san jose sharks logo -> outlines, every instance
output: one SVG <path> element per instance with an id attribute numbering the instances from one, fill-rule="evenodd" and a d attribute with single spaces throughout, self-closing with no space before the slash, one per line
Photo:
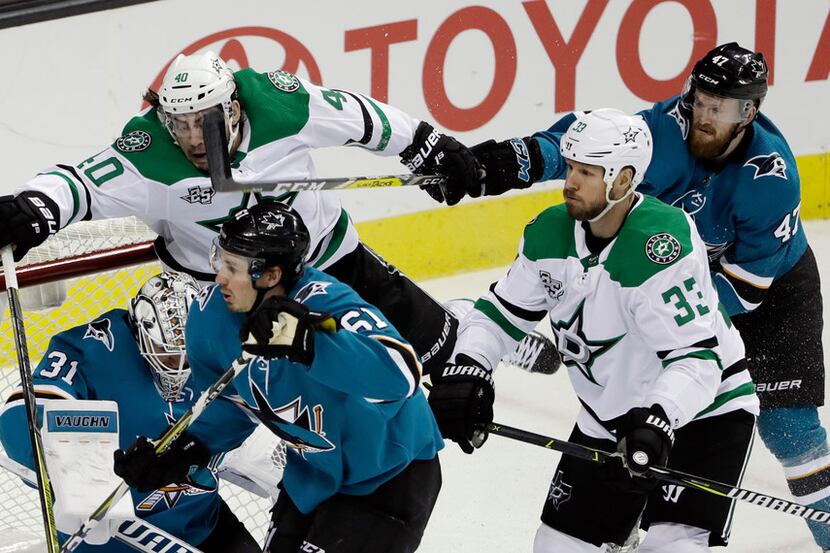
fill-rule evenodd
<path id="1" fill-rule="evenodd" d="M 331 284 L 331 282 L 317 281 L 312 281 L 299 290 L 294 299 L 298 302 L 303 303 L 312 296 L 327 294 L 327 289 Z"/>
<path id="2" fill-rule="evenodd" d="M 90 338 L 102 342 L 109 351 L 112 352 L 114 348 L 115 341 L 114 336 L 111 330 L 111 320 L 104 318 L 89 323 L 83 338 L 84 339 Z"/>
<path id="3" fill-rule="evenodd" d="M 324 410 L 322 405 L 318 404 L 309 409 L 308 405 L 303 405 L 301 397 L 297 397 L 284 405 L 272 408 L 266 397 L 255 382 L 251 381 L 251 389 L 256 405 L 251 407 L 255 414 L 262 422 L 266 426 L 279 437 L 286 441 L 287 445 L 304 457 L 306 453 L 316 453 L 334 450 L 336 446 L 332 442 L 325 438 L 324 425 Z M 252 362 L 251 371 L 254 363 L 269 363 L 262 358 Z"/>
<path id="4" fill-rule="evenodd" d="M 688 121 L 681 109 L 681 102 L 682 101 L 678 100 L 674 107 L 667 114 L 672 117 L 676 122 L 680 128 L 683 139 L 686 140 L 688 136 L 689 126 Z"/>
<path id="5" fill-rule="evenodd" d="M 590 382 L 599 385 L 592 372 L 592 367 L 597 358 L 605 353 L 613 347 L 626 335 L 624 334 L 606 340 L 594 340 L 588 339 L 583 330 L 584 317 L 583 313 L 585 300 L 583 299 L 569 320 L 565 321 L 551 322 L 552 329 L 555 335 L 557 348 L 561 354 L 563 363 L 569 367 L 577 367 Z"/>
<path id="6" fill-rule="evenodd" d="M 143 500 L 136 505 L 136 510 L 140 512 L 145 512 L 152 511 L 162 503 L 167 509 L 173 509 L 183 497 L 190 496 L 196 496 L 211 493 L 216 490 L 216 481 L 211 472 L 203 469 L 196 472 L 207 475 L 214 481 L 209 484 L 197 484 L 197 482 L 177 484 L 171 484 L 160 488 L 152 492 Z"/>
<path id="7" fill-rule="evenodd" d="M 266 230 L 274 230 L 277 228 L 281 228 L 284 226 L 285 218 L 284 214 L 278 213 L 268 212 L 262 217 L 262 221 L 266 224 Z"/>
<path id="8" fill-rule="evenodd" d="M 785 160 L 776 152 L 765 155 L 758 155 L 748 160 L 743 167 L 753 166 L 755 171 L 753 179 L 756 179 L 767 176 L 775 176 L 787 180 L 787 176 L 786 172 L 787 166 Z"/>
<path id="9" fill-rule="evenodd" d="M 697 213 L 702 210 L 706 203 L 706 197 L 698 190 L 691 190 L 684 194 L 672 203 L 671 206 L 678 207 L 684 211 L 689 215 L 693 217 Z"/>
<path id="10" fill-rule="evenodd" d="M 199 309 L 200 311 L 204 311 L 214 292 L 220 286 L 215 284 L 216 285 L 207 286 L 201 289 L 196 299 L 198 303 Z"/>

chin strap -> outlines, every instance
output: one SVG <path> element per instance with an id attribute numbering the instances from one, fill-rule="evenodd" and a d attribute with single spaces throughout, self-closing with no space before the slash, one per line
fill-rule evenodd
<path id="1" fill-rule="evenodd" d="M 633 187 L 630 187 L 623 196 L 615 200 L 610 199 L 611 186 L 606 187 L 606 193 L 605 195 L 607 203 L 604 209 L 596 216 L 588 220 L 589 223 L 594 223 L 600 219 L 605 215 L 616 205 L 629 197 L 634 191 Z"/>

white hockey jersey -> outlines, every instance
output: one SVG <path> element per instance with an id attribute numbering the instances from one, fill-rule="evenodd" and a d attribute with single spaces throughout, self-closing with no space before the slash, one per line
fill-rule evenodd
<path id="1" fill-rule="evenodd" d="M 130 120 L 115 143 L 76 165 L 58 165 L 36 176 L 18 190 L 40 190 L 56 201 L 59 207 L 61 228 L 76 221 L 136 216 L 158 233 L 157 250 L 163 262 L 175 270 L 185 270 L 202 281 L 214 279 L 207 259 L 210 245 L 224 221 L 263 197 L 275 197 L 288 203 L 298 211 L 312 236 L 308 262 L 322 269 L 356 248 L 358 237 L 336 194 L 323 192 L 293 192 L 272 196 L 256 193 L 216 193 L 208 177 L 193 166 L 175 144 L 153 108 L 148 108 Z M 242 142 L 232 161 L 233 178 L 298 180 L 316 176 L 310 150 L 328 146 L 356 145 L 383 155 L 396 155 L 410 145 L 419 121 L 396 109 L 362 95 L 319 87 L 282 70 L 261 74 L 247 68 L 235 74 L 238 96 L 245 114 L 241 132 Z"/>
<path id="2" fill-rule="evenodd" d="M 475 309 L 461 322 L 455 354 L 465 353 L 493 370 L 499 359 L 547 314 L 565 365 L 583 407 L 576 421 L 582 431 L 596 438 L 615 439 L 608 429 L 632 407 L 661 404 L 675 429 L 695 419 L 740 409 L 758 414 L 758 399 L 743 359 L 745 350 L 736 329 L 721 310 L 709 273 L 706 250 L 690 218 L 682 211 L 640 194 L 617 236 L 596 255 L 588 250 L 583 224 L 569 217 L 564 204 L 548 208 L 526 226 L 518 256 L 506 275 L 475 303 Z"/>

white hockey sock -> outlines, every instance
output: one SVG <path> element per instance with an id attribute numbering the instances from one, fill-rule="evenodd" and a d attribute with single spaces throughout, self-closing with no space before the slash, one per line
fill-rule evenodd
<path id="1" fill-rule="evenodd" d="M 700 528 L 674 523 L 657 523 L 651 525 L 639 548 L 639 553 L 700 553 L 709 552 L 709 531 Z"/>

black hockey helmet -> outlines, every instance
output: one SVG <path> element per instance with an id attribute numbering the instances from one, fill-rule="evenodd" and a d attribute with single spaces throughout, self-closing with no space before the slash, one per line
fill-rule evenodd
<path id="1" fill-rule="evenodd" d="M 768 87 L 768 67 L 762 53 L 742 48 L 735 41 L 718 46 L 709 52 L 695 64 L 683 94 L 683 101 L 691 107 L 695 89 L 697 89 L 719 97 L 750 101 L 758 108 L 765 97 Z"/>
<path id="2" fill-rule="evenodd" d="M 310 235 L 304 223 L 298 214 L 285 203 L 271 199 L 264 199 L 259 203 L 235 214 L 234 218 L 223 224 L 214 245 L 227 252 L 249 258 L 249 270 L 252 280 L 259 279 L 264 269 L 275 266 L 281 266 L 287 281 L 294 282 L 302 275 L 305 259 L 310 243 Z M 215 246 L 211 252 L 211 260 L 214 270 L 218 270 L 218 250 Z"/>

